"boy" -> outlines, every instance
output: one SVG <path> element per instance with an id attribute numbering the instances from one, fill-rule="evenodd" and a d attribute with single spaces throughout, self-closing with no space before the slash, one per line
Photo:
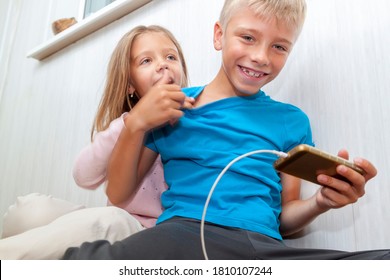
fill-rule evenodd
<path id="1" fill-rule="evenodd" d="M 205 201 L 213 183 L 223 168 L 233 159 L 242 154 L 259 149 L 286 151 L 302 143 L 313 145 L 309 121 L 304 113 L 296 107 L 274 101 L 259 89 L 276 78 L 283 68 L 303 25 L 306 8 L 304 0 L 227 0 L 222 10 L 220 20 L 214 26 L 214 48 L 222 53 L 222 65 L 216 77 L 207 86 L 184 89 L 184 94 L 175 86 L 156 87 L 150 94 L 156 94 L 156 103 L 138 104 L 138 110 L 132 110 L 127 119 L 129 129 L 123 131 L 117 143 L 109 166 L 107 193 L 111 201 L 119 204 L 134 193 L 136 185 L 159 153 L 162 157 L 165 178 L 169 188 L 162 196 L 162 202 L 165 209 L 155 228 L 145 230 L 113 245 L 103 241 L 83 244 L 80 248 L 69 249 L 64 258 L 110 259 L 204 259 L 200 241 L 200 222 Z M 338 208 L 357 201 L 364 193 L 365 183 L 377 174 L 375 168 L 368 160 L 360 159 L 354 162 L 367 173 L 363 176 L 344 166 L 338 167 L 338 173 L 350 180 L 350 184 L 321 174 L 317 178 L 323 186 L 313 197 L 305 201 L 299 200 L 300 180 L 294 177 L 277 173 L 272 166 L 277 156 L 265 154 L 245 158 L 231 167 L 220 182 L 209 204 L 204 232 L 208 254 L 211 259 L 285 259 L 390 258 L 389 251 L 379 251 L 352 253 L 327 250 L 298 249 L 286 247 L 282 241 L 282 237 L 297 232 L 322 213 L 332 208 Z M 180 110 L 186 95 L 195 99 L 193 109 Z M 340 151 L 339 156 L 348 158 L 347 151 Z"/>

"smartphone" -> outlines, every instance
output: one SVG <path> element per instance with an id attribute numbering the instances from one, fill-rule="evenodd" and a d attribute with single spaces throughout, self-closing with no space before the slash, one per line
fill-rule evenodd
<path id="1" fill-rule="evenodd" d="M 363 175 L 365 171 L 353 163 L 340 157 L 329 154 L 311 146 L 302 143 L 291 150 L 287 154 L 288 156 L 284 158 L 280 158 L 274 162 L 274 168 L 281 172 L 318 184 L 317 177 L 320 174 L 324 174 L 349 182 L 346 178 L 340 175 L 336 171 L 336 167 L 339 165 L 344 165 L 358 172 Z"/>

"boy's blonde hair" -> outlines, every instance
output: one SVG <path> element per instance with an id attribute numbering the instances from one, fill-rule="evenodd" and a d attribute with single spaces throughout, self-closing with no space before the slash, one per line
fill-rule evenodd
<path id="1" fill-rule="evenodd" d="M 129 94 L 128 89 L 131 82 L 130 72 L 131 62 L 131 48 L 137 36 L 147 33 L 161 33 L 167 36 L 177 48 L 183 72 L 181 87 L 186 87 L 188 84 L 188 77 L 186 64 L 181 46 L 170 31 L 163 27 L 155 25 L 149 26 L 137 26 L 127 33 L 121 38 L 113 52 L 107 68 L 107 79 L 103 95 L 98 108 L 91 130 L 91 142 L 95 133 L 107 129 L 111 121 L 121 116 L 123 113 L 131 110 L 139 100 L 138 96 L 134 95 L 133 98 L 129 98 Z"/>
<path id="2" fill-rule="evenodd" d="M 225 2 L 221 12 L 219 20 L 221 24 L 223 29 L 225 29 L 229 21 L 234 14 L 239 10 L 243 8 L 248 7 L 258 16 L 263 17 L 269 19 L 276 17 L 277 21 L 281 21 L 285 23 L 290 26 L 292 25 L 297 28 L 298 34 L 302 28 L 305 19 L 306 13 L 306 5 L 305 0 L 225 0 Z"/>

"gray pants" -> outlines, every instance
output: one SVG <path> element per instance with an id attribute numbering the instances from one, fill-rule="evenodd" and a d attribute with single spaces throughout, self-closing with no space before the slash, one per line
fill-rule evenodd
<path id="1" fill-rule="evenodd" d="M 195 220 L 180 218 L 174 218 L 149 229 L 144 230 L 112 245 L 107 241 L 103 240 L 83 243 L 80 248 L 68 248 L 63 259 L 96 259 L 105 260 L 120 259 L 149 260 L 179 260 L 204 259 L 200 238 L 200 222 Z M 346 252 L 333 250 L 311 249 L 301 249 L 289 247 L 280 241 L 257 233 L 243 230 L 223 227 L 211 224 L 206 224 L 204 233 L 207 252 L 209 259 L 216 259 L 220 260 L 233 259 L 237 260 L 242 259 L 251 260 L 262 259 L 277 260 L 283 259 L 308 260 L 339 259 L 390 259 L 390 250 L 378 250 L 355 252 Z"/>

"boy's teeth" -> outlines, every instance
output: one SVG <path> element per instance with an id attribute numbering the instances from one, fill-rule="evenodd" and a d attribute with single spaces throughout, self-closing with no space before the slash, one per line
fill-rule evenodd
<path id="1" fill-rule="evenodd" d="M 263 74 L 248 70 L 249 69 L 242 68 L 243 71 L 248 75 L 252 77 L 260 78 L 258 77 L 263 76 Z"/>

